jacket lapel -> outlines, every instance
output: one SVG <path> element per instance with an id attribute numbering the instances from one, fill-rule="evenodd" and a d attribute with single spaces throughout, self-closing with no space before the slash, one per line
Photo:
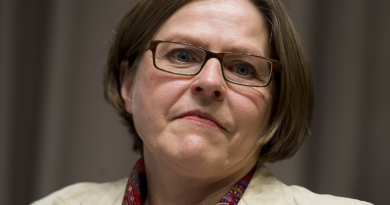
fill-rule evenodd
<path id="1" fill-rule="evenodd" d="M 258 204 L 265 205 L 292 205 L 294 204 L 292 195 L 291 191 L 289 187 L 282 183 L 273 176 L 269 169 L 264 166 L 265 165 L 259 164 L 257 169 L 249 184 L 242 197 L 238 205 L 260 205 Z"/>

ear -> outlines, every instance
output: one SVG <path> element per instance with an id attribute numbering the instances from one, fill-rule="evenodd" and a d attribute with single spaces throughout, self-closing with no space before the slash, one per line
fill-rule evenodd
<path id="1" fill-rule="evenodd" d="M 130 72 L 128 70 L 129 61 L 127 60 L 122 60 L 120 64 L 120 73 L 121 91 L 120 89 L 122 99 L 123 99 L 125 104 L 125 108 L 128 113 L 132 113 L 132 101 L 134 73 L 134 71 Z"/>

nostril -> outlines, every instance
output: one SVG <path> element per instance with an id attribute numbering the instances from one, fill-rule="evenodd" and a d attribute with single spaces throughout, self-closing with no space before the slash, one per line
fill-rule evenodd
<path id="1" fill-rule="evenodd" d="M 219 91 L 214 91 L 214 95 L 217 97 L 219 97 L 221 94 L 221 92 Z"/>
<path id="2" fill-rule="evenodd" d="M 203 89 L 200 87 L 196 87 L 195 91 L 196 90 L 198 92 L 202 91 Z"/>

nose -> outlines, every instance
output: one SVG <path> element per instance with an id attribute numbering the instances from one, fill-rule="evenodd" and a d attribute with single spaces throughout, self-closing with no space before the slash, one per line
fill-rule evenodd
<path id="1" fill-rule="evenodd" d="M 191 92 L 195 95 L 197 95 L 211 99 L 221 101 L 225 98 L 226 92 L 225 84 L 226 84 L 221 71 L 220 63 L 217 59 L 213 58 L 208 60 L 204 66 L 201 72 L 197 75 L 197 79 L 193 83 L 191 86 Z"/>

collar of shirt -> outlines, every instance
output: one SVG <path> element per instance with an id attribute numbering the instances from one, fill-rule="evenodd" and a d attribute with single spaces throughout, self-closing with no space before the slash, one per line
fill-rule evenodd
<path id="1" fill-rule="evenodd" d="M 146 194 L 146 178 L 144 160 L 143 158 L 140 158 L 135 165 L 127 183 L 126 189 L 124 194 L 123 201 L 122 205 L 142 205 Z M 233 187 L 226 193 L 224 197 L 222 197 L 216 205 L 237 205 L 244 193 L 256 170 L 256 166 L 254 166 L 251 171 L 233 185 Z"/>

